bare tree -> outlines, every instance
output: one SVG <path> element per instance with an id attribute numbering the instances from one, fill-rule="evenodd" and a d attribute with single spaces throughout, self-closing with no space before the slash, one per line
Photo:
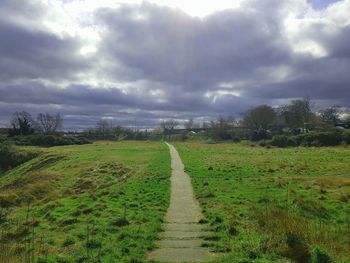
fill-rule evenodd
<path id="1" fill-rule="evenodd" d="M 166 120 L 161 123 L 161 127 L 166 130 L 174 130 L 175 127 L 179 125 L 179 124 L 176 120 L 172 119 L 168 119 L 170 120 Z"/>
<path id="2" fill-rule="evenodd" d="M 162 121 L 160 125 L 163 130 L 163 134 L 169 136 L 169 140 L 170 139 L 172 134 L 173 134 L 173 130 L 176 129 L 174 128 L 180 124 L 176 121 L 177 120 L 171 119 L 163 121 Z"/>
<path id="3" fill-rule="evenodd" d="M 194 128 L 195 124 L 193 118 L 190 118 L 189 120 L 184 123 L 184 127 L 189 130 Z"/>
<path id="4" fill-rule="evenodd" d="M 105 139 L 107 135 L 110 131 L 110 125 L 108 121 L 104 119 L 99 120 L 96 124 L 96 131 L 98 134 L 98 135 L 102 136 L 102 139 Z"/>
<path id="5" fill-rule="evenodd" d="M 289 127 L 294 128 L 299 128 L 304 127 L 305 129 L 305 125 L 309 123 L 314 120 L 315 116 L 311 109 L 311 103 L 309 98 L 305 98 L 303 99 L 293 100 L 290 105 L 286 105 L 281 107 L 280 109 L 280 113 L 284 123 Z"/>
<path id="6" fill-rule="evenodd" d="M 11 126 L 9 133 L 10 136 L 23 135 L 29 135 L 33 133 L 36 125 L 30 113 L 23 111 L 21 112 L 15 112 L 13 116 L 10 124 Z"/>
<path id="7" fill-rule="evenodd" d="M 39 131 L 40 130 L 45 134 L 51 134 L 56 132 L 60 129 L 62 128 L 63 121 L 59 113 L 52 115 L 48 113 L 39 113 L 37 117 L 37 123 L 39 127 Z"/>
<path id="8" fill-rule="evenodd" d="M 331 124 L 333 125 L 337 123 L 340 119 L 341 110 L 339 106 L 333 106 L 328 108 L 327 108 L 321 111 L 321 119 L 324 123 Z"/>
<path id="9" fill-rule="evenodd" d="M 234 135 L 232 129 L 234 127 L 234 123 L 231 117 L 226 119 L 222 117 L 219 117 L 218 119 L 214 121 L 214 120 L 210 122 L 210 134 L 213 139 L 218 140 L 225 140 L 232 139 Z"/>
<path id="10" fill-rule="evenodd" d="M 276 121 L 276 114 L 273 108 L 267 105 L 260 105 L 248 111 L 245 116 L 244 120 L 244 124 L 256 130 L 261 129 L 265 129 L 265 130 L 270 126 Z"/>

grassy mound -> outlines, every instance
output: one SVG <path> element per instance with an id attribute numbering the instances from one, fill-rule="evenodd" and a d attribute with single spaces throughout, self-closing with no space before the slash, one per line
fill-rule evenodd
<path id="1" fill-rule="evenodd" d="M 68 146 L 46 149 L 42 155 L 5 174 L 0 180 L 0 201 L 3 208 L 0 212 L 0 262 L 20 262 L 26 260 L 32 262 L 137 262 L 145 257 L 145 253 L 154 246 L 169 200 L 170 159 L 167 147 L 163 144 L 155 142 L 105 142 L 79 146 Z"/>
<path id="2" fill-rule="evenodd" d="M 40 152 L 36 149 L 25 149 L 13 146 L 13 145 L 6 142 L 2 142 L 4 143 L 0 143 L 0 174 L 1 176 L 1 171 L 6 171 L 21 164 L 30 160 L 38 156 Z"/>

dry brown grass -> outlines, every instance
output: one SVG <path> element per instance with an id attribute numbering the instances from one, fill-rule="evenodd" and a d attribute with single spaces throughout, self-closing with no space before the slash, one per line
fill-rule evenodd
<path id="1" fill-rule="evenodd" d="M 328 188 L 333 188 L 350 187 L 350 177 L 348 176 L 320 176 L 322 177 L 317 177 L 314 181 L 315 184 L 321 187 Z"/>
<path id="2" fill-rule="evenodd" d="M 125 166 L 119 163 L 113 162 L 107 162 L 109 163 L 104 163 L 88 169 L 80 174 L 80 175 L 74 184 L 72 188 L 76 193 L 80 193 L 92 191 L 96 190 L 98 188 L 102 188 L 109 187 L 111 183 L 116 183 L 124 181 L 129 177 L 130 177 L 133 171 Z"/>
<path id="3" fill-rule="evenodd" d="M 16 244 L 11 243 L 11 244 L 2 243 L 1 241 L 0 246 L 0 252 L 1 250 L 0 257 L 0 262 L 3 263 L 20 263 L 24 262 L 23 252 L 23 248 Z"/>
<path id="4" fill-rule="evenodd" d="M 55 197 L 58 193 L 55 189 L 55 184 L 58 180 L 60 175 L 56 173 L 50 172 L 33 172 L 17 178 L 9 184 L 5 185 L 0 188 L 0 204 L 4 207 L 8 207 L 32 203 L 37 201 L 41 201 L 45 199 L 50 200 Z"/>
<path id="5" fill-rule="evenodd" d="M 347 228 L 339 228 L 324 224 L 322 221 L 318 222 L 313 222 L 288 211 L 283 209 L 276 208 L 272 208 L 266 211 L 256 211 L 256 215 L 261 229 L 268 237 L 264 245 L 264 251 L 277 251 L 282 255 L 299 263 L 309 262 L 310 260 L 312 247 L 321 246 L 332 252 L 333 258 L 345 258 L 350 248 L 350 240 L 345 240 L 350 234 L 350 230 Z"/>

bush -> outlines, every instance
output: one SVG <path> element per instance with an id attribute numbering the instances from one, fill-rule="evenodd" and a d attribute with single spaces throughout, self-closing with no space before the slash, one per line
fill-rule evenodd
<path id="1" fill-rule="evenodd" d="M 318 134 L 317 139 L 319 142 L 321 146 L 335 146 L 341 144 L 342 140 L 342 136 L 341 133 L 337 132 L 324 132 Z"/>
<path id="2" fill-rule="evenodd" d="M 275 135 L 270 142 L 271 145 L 278 147 L 293 147 L 298 146 L 298 144 L 294 137 L 295 136 L 279 135 Z"/>
<path id="3" fill-rule="evenodd" d="M 75 238 L 71 236 L 70 236 L 66 237 L 66 238 L 63 243 L 63 247 L 65 247 L 75 244 L 76 242 Z"/>
<path id="4" fill-rule="evenodd" d="M 9 143 L 0 143 L 0 168 L 5 171 L 13 167 L 17 166 L 38 156 L 38 152 L 28 151 L 21 151 Z"/>
<path id="5" fill-rule="evenodd" d="M 311 263 L 331 263 L 333 262 L 331 258 L 328 254 L 326 250 L 322 249 L 323 248 L 315 247 L 317 248 L 313 249 L 311 259 Z"/>
<path id="6" fill-rule="evenodd" d="M 7 140 L 7 136 L 6 136 L 2 134 L 0 134 L 0 143 L 2 143 L 6 141 Z"/>
<path id="7" fill-rule="evenodd" d="M 343 142 L 350 145 L 350 131 L 344 131 L 342 134 L 342 136 Z"/>
<path id="8" fill-rule="evenodd" d="M 209 136 L 214 140 L 219 141 L 225 140 L 229 140 L 233 139 L 234 135 L 232 131 L 224 128 L 220 128 L 216 127 L 218 128 L 214 128 L 209 132 Z"/>
<path id="9" fill-rule="evenodd" d="M 74 145 L 79 145 L 91 143 L 87 138 L 83 137 L 66 136 L 56 135 L 46 135 L 36 134 L 38 135 L 23 136 L 19 136 L 12 138 L 12 139 L 16 145 L 31 145 L 36 146 L 51 147 L 55 146 Z"/>
<path id="10" fill-rule="evenodd" d="M 241 138 L 237 136 L 234 136 L 232 139 L 233 142 L 235 143 L 239 143 L 241 140 Z"/>
<path id="11" fill-rule="evenodd" d="M 329 132 L 312 132 L 304 134 L 301 134 L 295 137 L 299 145 L 306 146 L 335 146 L 341 144 L 342 140 L 343 140 L 342 135 L 343 134 L 337 131 L 333 131 Z"/>
<path id="12" fill-rule="evenodd" d="M 214 144 L 218 143 L 214 140 L 210 138 L 206 140 L 205 143 L 210 144 Z"/>
<path id="13" fill-rule="evenodd" d="M 269 143 L 264 140 L 263 140 L 259 142 L 259 146 L 264 147 L 266 147 L 268 144 Z"/>
<path id="14" fill-rule="evenodd" d="M 296 135 L 298 136 L 286 135 L 276 135 L 267 143 L 273 146 L 280 147 L 290 147 L 303 146 L 307 147 L 314 146 L 312 147 L 331 146 L 335 146 L 339 145 L 343 143 L 350 144 L 350 132 L 346 131 L 340 132 L 342 131 L 326 131 L 324 132 L 312 132 Z"/>
<path id="15" fill-rule="evenodd" d="M 259 129 L 259 130 L 253 132 L 251 135 L 250 139 L 253 141 L 257 141 L 267 139 L 271 139 L 271 135 L 270 134 L 267 130 L 263 129 Z"/>

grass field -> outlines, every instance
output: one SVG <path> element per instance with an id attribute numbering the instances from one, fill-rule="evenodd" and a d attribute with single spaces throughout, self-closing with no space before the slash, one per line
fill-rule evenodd
<path id="1" fill-rule="evenodd" d="M 42 153 L 38 157 L 0 176 L 0 262 L 144 262 L 147 251 L 154 248 L 169 201 L 170 191 L 170 158 L 167 146 L 159 142 L 99 142 L 89 145 L 46 148 L 35 148 L 25 147 L 25 151 L 38 151 Z M 174 143 L 192 180 L 196 195 L 202 207 L 205 217 L 214 233 L 206 238 L 211 250 L 226 254 L 219 262 L 327 262 L 329 256 L 336 262 L 350 262 L 350 147 L 326 148 L 266 148 L 240 144 L 207 144 L 198 142 Z"/>
<path id="2" fill-rule="evenodd" d="M 350 148 L 292 148 L 286 149 L 254 147 L 240 144 L 207 144 L 196 142 L 175 143 L 183 161 L 187 172 L 192 178 L 195 193 L 200 202 L 206 217 L 215 234 L 207 239 L 214 241 L 213 250 L 227 253 L 226 257 L 219 262 L 291 262 L 327 262 L 328 257 L 332 258 L 334 262 L 350 262 Z"/>
<path id="3" fill-rule="evenodd" d="M 0 178 L 0 262 L 141 262 L 146 252 L 155 247 L 154 242 L 160 230 L 161 224 L 169 202 L 170 186 L 170 159 L 167 146 L 159 142 L 102 142 L 89 145 L 56 147 L 43 149 L 40 156 L 12 170 Z"/>

